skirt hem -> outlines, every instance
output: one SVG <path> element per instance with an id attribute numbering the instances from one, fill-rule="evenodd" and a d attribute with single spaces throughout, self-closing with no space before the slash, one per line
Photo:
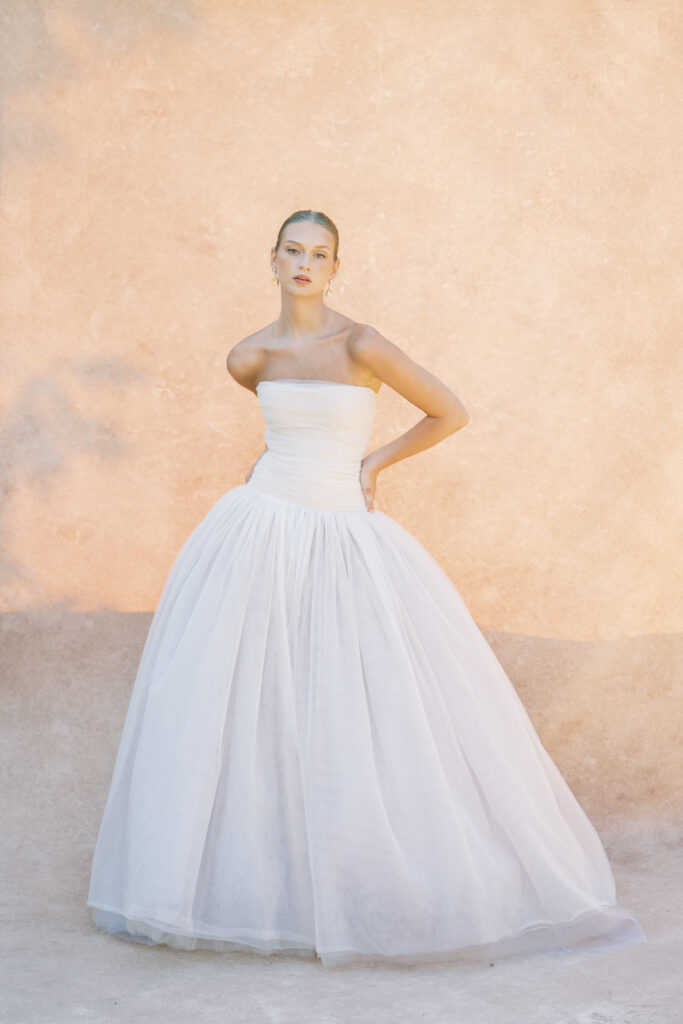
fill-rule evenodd
<path id="1" fill-rule="evenodd" d="M 124 912 L 120 909 L 89 902 L 95 926 L 119 938 L 148 945 L 163 945 L 183 951 L 246 952 L 269 956 L 280 954 L 319 958 L 324 966 L 413 966 L 453 962 L 480 963 L 502 958 L 544 954 L 557 955 L 601 950 L 648 942 L 641 925 L 628 911 L 616 904 L 591 908 L 568 922 L 533 922 L 511 935 L 492 940 L 438 950 L 393 950 L 385 952 L 343 948 L 326 948 L 312 942 L 310 938 L 290 933 L 244 929 L 212 935 L 209 928 L 200 924 L 189 933 L 141 908 Z"/>

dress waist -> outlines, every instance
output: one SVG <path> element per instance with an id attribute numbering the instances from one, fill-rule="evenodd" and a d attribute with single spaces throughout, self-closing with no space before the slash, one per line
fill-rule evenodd
<path id="1" fill-rule="evenodd" d="M 345 510 L 367 510 L 360 482 L 361 460 L 317 459 L 267 450 L 259 460 L 248 482 L 252 486 L 261 491 L 295 503 L 315 508 Z"/>

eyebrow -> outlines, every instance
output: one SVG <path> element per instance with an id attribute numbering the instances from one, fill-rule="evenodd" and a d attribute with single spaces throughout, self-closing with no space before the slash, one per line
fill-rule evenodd
<path id="1" fill-rule="evenodd" d="M 289 243 L 297 245 L 302 245 L 302 243 L 290 239 L 286 239 L 284 244 L 289 244 Z M 325 249 L 329 249 L 329 246 L 325 245 L 317 245 L 312 248 Z"/>

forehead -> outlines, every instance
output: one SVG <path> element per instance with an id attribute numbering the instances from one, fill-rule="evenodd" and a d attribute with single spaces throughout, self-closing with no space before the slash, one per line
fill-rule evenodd
<path id="1" fill-rule="evenodd" d="M 308 245 L 315 246 L 322 248 L 332 248 L 334 241 L 332 233 L 321 225 L 309 222 L 299 222 L 288 227 L 285 231 L 285 237 L 282 244 Z"/>

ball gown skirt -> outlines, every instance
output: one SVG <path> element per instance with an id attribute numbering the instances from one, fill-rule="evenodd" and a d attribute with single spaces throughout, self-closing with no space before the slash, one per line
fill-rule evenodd
<path id="1" fill-rule="evenodd" d="M 249 480 L 224 494 L 189 536 L 172 566 L 152 621 L 135 679 L 94 853 L 88 899 L 95 925 L 122 938 L 183 949 L 238 950 L 318 957 L 323 966 L 393 962 L 484 961 L 507 956 L 613 947 L 648 941 L 638 920 L 616 901 L 613 873 L 598 835 L 542 744 L 516 691 L 447 574 L 412 535 L 379 509 L 366 509 L 358 474 L 374 422 L 377 396 L 372 388 L 330 380 L 261 381 L 257 389 L 267 448 Z"/>

